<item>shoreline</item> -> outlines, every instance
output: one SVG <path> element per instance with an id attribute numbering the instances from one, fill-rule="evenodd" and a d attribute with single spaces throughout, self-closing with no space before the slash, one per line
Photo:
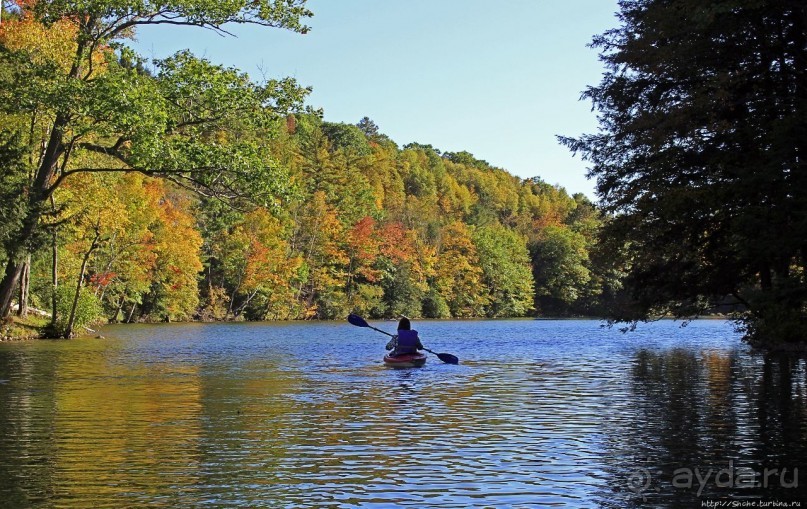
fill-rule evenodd
<path id="1" fill-rule="evenodd" d="M 49 318 L 33 315 L 23 318 L 15 316 L 11 316 L 5 319 L 0 322 L 0 342 L 14 342 L 27 341 L 39 339 L 48 339 L 43 337 L 45 327 L 49 322 Z"/>
<path id="2" fill-rule="evenodd" d="M 45 336 L 45 332 L 49 323 L 49 317 L 30 315 L 24 319 L 14 315 L 7 318 L 0 323 L 0 343 L 22 342 L 36 340 L 49 340 L 66 339 Z M 807 356 L 807 341 L 800 343 L 780 343 L 769 345 L 756 341 L 744 341 L 753 351 L 763 354 L 795 355 L 800 357 Z M 537 321 L 572 320 L 587 320 L 607 322 L 605 318 L 593 316 L 561 316 L 519 317 L 515 316 L 494 318 L 480 317 L 448 318 L 443 319 L 429 318 L 417 318 L 421 321 L 438 321 L 459 320 L 463 321 L 486 320 L 533 320 Z M 193 320 L 170 322 L 174 324 L 211 324 L 234 323 L 281 323 L 302 322 L 335 321 L 329 320 L 311 319 L 307 320 L 272 320 L 256 321 L 242 320 L 214 321 Z M 101 327 L 112 325 L 164 325 L 166 322 L 137 322 L 135 323 L 108 323 L 97 325 Z M 722 320 L 731 321 L 730 317 L 718 315 L 709 315 L 690 320 Z M 98 339 L 105 339 L 96 330 L 85 327 L 87 333 L 76 337 L 94 337 Z M 683 319 L 671 317 L 663 317 L 652 321 L 684 321 Z M 618 327 L 618 324 L 603 327 Z M 390 320 L 380 318 L 372 320 Z"/>

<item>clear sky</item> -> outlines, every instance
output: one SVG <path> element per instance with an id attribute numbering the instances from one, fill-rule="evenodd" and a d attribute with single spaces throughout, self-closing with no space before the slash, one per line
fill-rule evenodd
<path id="1" fill-rule="evenodd" d="M 467 151 L 522 178 L 538 176 L 550 183 L 563 185 L 570 193 L 582 192 L 593 198 L 593 182 L 585 179 L 585 163 L 557 143 L 555 134 L 572 135 L 596 131 L 596 119 L 589 102 L 578 100 L 584 87 L 599 83 L 603 69 L 595 50 L 586 47 L 594 35 L 616 26 L 616 0 L 383 0 L 309 0 L 308 6 L 314 13 L 307 36 L 265 27 L 234 26 L 231 30 L 237 37 L 222 37 L 208 30 L 183 27 L 146 27 L 139 30 L 135 47 L 147 57 L 164 57 L 186 47 L 212 61 L 244 70 L 256 79 L 293 76 L 303 85 L 314 87 L 307 104 L 324 110 L 326 121 L 356 123 L 366 115 L 400 146 L 413 142 L 430 144 L 443 151 Z"/>

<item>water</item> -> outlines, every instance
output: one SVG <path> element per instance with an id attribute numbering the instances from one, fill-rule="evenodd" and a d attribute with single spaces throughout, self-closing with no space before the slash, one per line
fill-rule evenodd
<path id="1" fill-rule="evenodd" d="M 386 336 L 343 323 L 243 324 L 109 326 L 101 332 L 106 338 L 0 344 L 0 507 L 459 507 L 702 507 L 703 501 L 799 501 L 807 499 L 807 368 L 804 361 L 752 354 L 724 321 L 701 321 L 682 329 L 679 323 L 659 322 L 625 335 L 592 321 L 516 321 L 416 322 L 426 347 L 459 356 L 460 366 L 444 365 L 433 355 L 424 368 L 395 370 L 380 363 Z M 394 321 L 373 324 L 390 331 Z"/>

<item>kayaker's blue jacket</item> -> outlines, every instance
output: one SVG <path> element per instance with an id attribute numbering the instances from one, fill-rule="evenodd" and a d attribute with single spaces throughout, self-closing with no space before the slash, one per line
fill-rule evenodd
<path id="1" fill-rule="evenodd" d="M 424 348 L 420 341 L 416 330 L 398 330 L 398 334 L 392 338 L 385 348 L 388 350 L 394 350 L 391 354 L 396 355 L 416 353 L 418 350 Z"/>

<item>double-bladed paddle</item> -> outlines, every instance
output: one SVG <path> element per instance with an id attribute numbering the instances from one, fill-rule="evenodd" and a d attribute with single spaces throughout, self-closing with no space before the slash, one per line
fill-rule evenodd
<path id="1" fill-rule="evenodd" d="M 369 328 L 386 335 L 393 336 L 393 334 L 371 326 L 361 317 L 351 313 L 348 317 L 348 322 L 355 326 Z M 437 353 L 429 349 L 423 348 L 426 351 L 435 355 L 444 362 L 450 364 L 458 364 L 459 361 L 457 357 L 451 354 L 445 353 Z"/>

